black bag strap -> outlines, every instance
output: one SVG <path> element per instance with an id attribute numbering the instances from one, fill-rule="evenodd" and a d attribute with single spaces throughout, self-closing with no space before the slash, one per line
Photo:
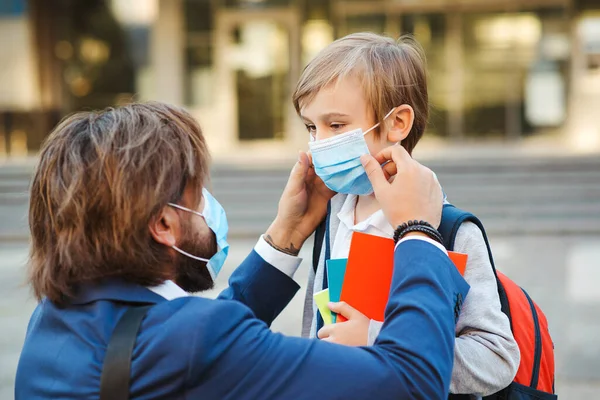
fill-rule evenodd
<path id="1" fill-rule="evenodd" d="M 313 270 L 316 274 L 320 258 L 322 248 L 325 237 L 329 230 L 329 220 L 331 212 L 331 201 L 329 201 L 327 205 L 327 213 L 325 217 L 321 222 L 317 228 L 315 232 L 313 252 Z M 326 245 L 326 260 L 329 256 L 328 255 L 329 240 L 327 240 Z"/>
<path id="2" fill-rule="evenodd" d="M 316 273 L 317 268 L 319 261 L 325 235 L 327 220 L 327 216 L 319 225 L 315 231 L 313 251 L 312 260 L 312 267 L 315 273 Z"/>
<path id="3" fill-rule="evenodd" d="M 131 362 L 133 351 L 140 325 L 150 306 L 142 306 L 140 307 L 129 307 L 118 321 L 108 344 L 101 375 L 100 394 L 100 400 L 125 400 L 129 399 L 130 380 L 131 368 Z"/>

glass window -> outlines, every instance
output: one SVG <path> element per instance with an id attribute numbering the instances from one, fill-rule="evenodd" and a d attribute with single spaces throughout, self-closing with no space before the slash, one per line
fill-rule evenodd
<path id="1" fill-rule="evenodd" d="M 186 39 L 185 60 L 185 104 L 195 107 L 209 106 L 213 99 L 213 84 L 214 80 L 213 57 L 213 43 L 214 39 L 213 32 L 213 25 L 214 15 L 210 0 L 185 0 L 184 7 Z"/>
<path id="2" fill-rule="evenodd" d="M 228 50 L 229 67 L 234 75 L 238 114 L 238 131 L 240 140 L 269 139 L 281 139 L 285 137 L 286 112 L 290 103 L 290 90 L 289 59 L 290 53 L 288 28 L 282 23 L 264 19 L 256 19 L 238 24 L 231 34 Z"/>
<path id="3" fill-rule="evenodd" d="M 117 0 L 94 0 L 82 2 L 75 0 L 66 0 L 59 2 L 36 2 L 37 14 L 45 21 L 36 21 L 36 24 L 50 23 L 53 36 L 43 43 L 51 49 L 49 53 L 42 49 L 40 64 L 49 69 L 52 64 L 60 69 L 63 110 L 67 112 L 83 109 L 96 109 L 137 99 L 150 91 L 148 86 L 150 70 L 150 30 L 156 16 L 157 4 L 155 0 L 144 0 L 134 3 Z"/>
<path id="4" fill-rule="evenodd" d="M 386 15 L 382 14 L 377 14 L 375 15 L 355 15 L 347 17 L 343 22 L 339 32 L 340 37 L 353 33 L 360 32 L 368 32 L 383 33 L 385 30 Z"/>
<path id="5" fill-rule="evenodd" d="M 464 70 L 464 130 L 465 136 L 504 136 L 507 129 L 506 122 L 506 106 L 507 88 L 514 82 L 509 82 L 507 63 L 512 61 L 519 55 L 512 51 L 514 35 L 514 20 L 511 16 L 494 14 L 468 14 L 463 16 Z"/>
<path id="6" fill-rule="evenodd" d="M 50 130 L 64 115 L 74 111 L 96 109 L 134 100 L 148 98 L 151 91 L 150 32 L 158 12 L 158 0 L 86 0 L 36 1 L 13 0 L 0 2 L 0 16 L 10 18 L 0 18 L 1 38 L 10 37 L 12 41 L 3 43 L 4 52 L 16 51 L 7 58 L 15 60 L 17 77 L 27 75 L 32 78 L 14 80 L 19 82 L 18 96 L 10 96 L 13 103 L 20 102 L 19 107 L 3 105 L 0 110 L 0 152 L 6 151 L 12 154 L 24 154 L 28 151 L 35 151 Z M 35 62 L 27 62 L 30 53 L 35 55 Z M 10 69 L 4 78 L 9 80 L 12 73 Z M 5 84 L 0 86 L 11 89 L 10 85 Z"/>
<path id="7" fill-rule="evenodd" d="M 37 68 L 33 45 L 35 41 L 29 28 L 28 15 L 25 2 L 13 0 L 0 5 L 0 109 L 15 110 L 30 110 L 39 108 L 39 96 L 37 85 Z"/>
<path id="8" fill-rule="evenodd" d="M 569 20 L 563 9 L 549 9 L 529 13 L 539 19 L 541 27 L 540 37 L 534 48 L 529 48 L 530 57 L 523 53 L 519 59 L 520 63 L 516 67 L 523 76 L 523 112 L 520 116 L 520 122 L 524 134 L 538 133 L 562 127 L 566 120 L 567 115 L 568 77 L 569 61 L 571 53 L 571 44 Z M 522 48 L 520 52 L 524 53 L 528 51 Z"/>
<path id="9" fill-rule="evenodd" d="M 410 14 L 404 15 L 401 19 L 401 28 L 402 34 L 409 34 L 414 36 L 424 49 L 427 60 L 428 86 L 430 109 L 430 115 L 427 132 L 439 136 L 447 136 L 448 127 L 447 118 L 448 112 L 447 108 L 446 73 L 446 58 L 445 47 L 446 19 L 444 14 Z"/>
<path id="10" fill-rule="evenodd" d="M 465 136 L 519 136 L 561 126 L 566 119 L 567 73 L 569 50 L 568 20 L 563 10 L 547 9 L 515 13 L 467 14 L 463 18 L 464 62 L 465 75 L 464 88 L 465 110 Z"/>
<path id="11" fill-rule="evenodd" d="M 226 7 L 237 8 L 264 8 L 276 6 L 286 6 L 290 5 L 296 1 L 292 0 L 220 0 L 221 4 Z"/>

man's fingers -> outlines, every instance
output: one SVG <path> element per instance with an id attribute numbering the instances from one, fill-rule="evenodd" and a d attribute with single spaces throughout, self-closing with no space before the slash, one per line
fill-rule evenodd
<path id="1" fill-rule="evenodd" d="M 303 152 L 299 152 L 298 160 L 291 171 L 290 176 L 288 182 L 288 186 L 299 187 L 304 184 L 309 168 L 308 156 Z"/>
<path id="2" fill-rule="evenodd" d="M 388 162 L 382 167 L 382 168 L 386 177 L 387 178 L 389 182 L 389 178 L 395 175 L 396 175 L 397 171 L 396 164 L 392 161 Z"/>
<path id="3" fill-rule="evenodd" d="M 370 154 L 364 154 L 360 159 L 362 164 L 373 187 L 375 194 L 389 184 L 387 180 L 379 163 Z"/>
<path id="4" fill-rule="evenodd" d="M 311 167 L 313 165 L 312 154 L 309 150 L 306 154 L 308 158 L 308 162 Z"/>
<path id="5" fill-rule="evenodd" d="M 296 166 L 300 166 L 302 167 L 301 171 L 307 171 L 310 166 L 311 164 L 312 166 L 312 161 L 308 154 L 300 150 L 298 158 L 298 163 L 297 161 Z"/>
<path id="6" fill-rule="evenodd" d="M 391 152 L 391 157 L 396 169 L 396 174 L 398 170 L 404 170 L 415 163 L 415 162 L 407 151 L 403 147 L 399 145 L 395 145 L 390 148 Z"/>
<path id="7" fill-rule="evenodd" d="M 377 161 L 381 164 L 383 164 L 392 160 L 392 156 L 391 152 L 393 147 L 397 145 L 393 145 L 385 148 L 378 153 L 374 156 Z"/>
<path id="8" fill-rule="evenodd" d="M 396 167 L 401 164 L 406 163 L 412 160 L 411 156 L 408 153 L 401 145 L 397 144 L 392 146 L 387 147 L 380 151 L 374 158 L 381 164 L 392 161 L 396 164 Z"/>
<path id="9" fill-rule="evenodd" d="M 329 303 L 328 307 L 329 305 L 330 310 L 345 317 L 346 319 L 350 320 L 358 311 L 349 305 L 345 302 L 338 302 L 336 303 Z"/>

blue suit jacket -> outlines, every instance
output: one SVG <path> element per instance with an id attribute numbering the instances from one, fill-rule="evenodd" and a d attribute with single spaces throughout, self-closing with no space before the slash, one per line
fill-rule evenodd
<path id="1" fill-rule="evenodd" d="M 106 347 L 116 323 L 130 303 L 155 303 L 142 322 L 134 350 L 132 364 L 131 398 L 136 399 L 325 399 L 376 399 L 445 398 L 450 383 L 454 342 L 455 308 L 458 299 L 467 295 L 468 286 L 445 255 L 433 246 L 417 239 L 400 244 L 395 255 L 396 266 L 384 325 L 374 346 L 367 348 L 352 348 L 320 341 L 284 336 L 270 331 L 268 326 L 299 289 L 295 282 L 252 252 L 231 277 L 230 286 L 217 300 L 189 297 L 168 301 L 143 287 L 119 281 L 108 281 L 92 286 L 82 287 L 72 305 L 61 308 L 48 301 L 41 302 L 32 315 L 17 372 L 15 392 L 16 399 L 98 399 L 100 378 Z"/>

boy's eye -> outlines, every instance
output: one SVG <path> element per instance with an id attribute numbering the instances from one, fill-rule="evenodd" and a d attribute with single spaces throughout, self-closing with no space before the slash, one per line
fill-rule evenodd
<path id="1" fill-rule="evenodd" d="M 337 123 L 333 123 L 335 124 L 331 124 L 330 127 L 332 130 L 336 130 L 336 131 L 344 128 L 345 126 L 345 124 Z"/>
<path id="2" fill-rule="evenodd" d="M 314 125 L 305 125 L 306 128 L 308 132 L 312 134 L 316 132 L 316 129 Z"/>

